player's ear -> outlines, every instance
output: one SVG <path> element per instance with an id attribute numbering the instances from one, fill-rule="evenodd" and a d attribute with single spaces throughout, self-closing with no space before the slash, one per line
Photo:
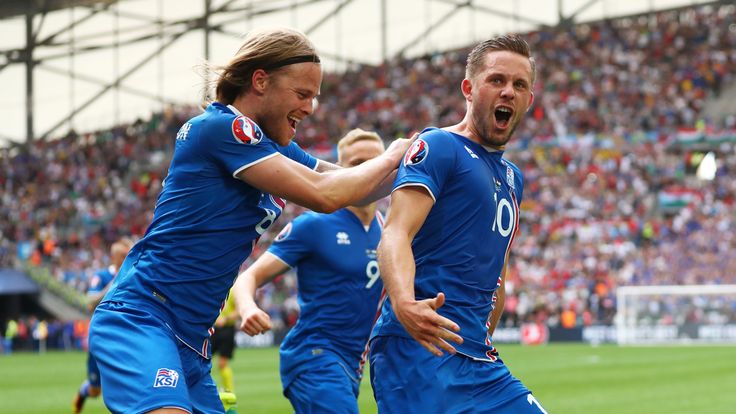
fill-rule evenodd
<path id="1" fill-rule="evenodd" d="M 467 101 L 472 101 L 472 84 L 470 80 L 466 78 L 462 80 L 461 86 L 461 90 Z"/>
<path id="2" fill-rule="evenodd" d="M 526 112 L 532 107 L 534 100 L 534 94 L 535 93 L 531 92 L 530 99 Z"/>
<path id="3" fill-rule="evenodd" d="M 268 85 L 269 81 L 269 74 L 265 70 L 261 69 L 256 69 L 252 75 L 251 82 L 251 86 L 254 92 L 260 95 L 264 93 Z"/>

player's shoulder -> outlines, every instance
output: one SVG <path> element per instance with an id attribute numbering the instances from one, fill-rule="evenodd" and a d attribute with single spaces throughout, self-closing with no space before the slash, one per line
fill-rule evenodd
<path id="1" fill-rule="evenodd" d="M 299 240 L 310 239 L 319 230 L 325 226 L 321 219 L 322 214 L 310 211 L 308 211 L 299 215 L 288 222 L 274 239 L 275 242 L 281 242 L 287 240 Z"/>
<path id="2" fill-rule="evenodd" d="M 310 211 L 304 213 L 298 217 L 299 221 L 297 223 L 295 219 L 295 225 L 299 226 L 303 232 L 307 232 L 311 235 L 315 235 L 339 227 L 343 227 L 348 215 L 353 213 L 346 213 L 348 209 L 340 209 L 331 213 L 322 213 Z"/>
<path id="3" fill-rule="evenodd" d="M 112 277 L 112 273 L 110 272 L 109 268 L 105 267 L 106 268 L 101 268 L 97 269 L 94 273 L 94 275 L 98 276 L 104 279 L 105 278 Z"/>
<path id="4" fill-rule="evenodd" d="M 502 164 L 513 171 L 517 177 L 521 178 L 523 177 L 521 169 L 514 163 L 506 158 L 502 158 L 501 160 Z"/>
<path id="5" fill-rule="evenodd" d="M 212 103 L 205 108 L 205 111 L 191 118 L 185 123 L 183 124 L 182 129 L 190 130 L 193 128 L 201 130 L 204 129 L 223 128 L 231 124 L 237 115 L 233 113 L 226 107 L 218 103 Z"/>
<path id="6" fill-rule="evenodd" d="M 513 181 L 514 185 L 511 187 L 523 189 L 524 181 L 523 174 L 519 167 L 511 161 L 505 158 L 501 158 L 501 163 L 506 166 L 506 178 L 510 186 Z"/>
<path id="7" fill-rule="evenodd" d="M 513 162 L 506 158 L 502 158 L 501 161 L 503 164 L 512 169 L 516 172 L 520 174 L 521 174 L 521 171 L 519 167 Z"/>
<path id="8" fill-rule="evenodd" d="M 403 161 L 404 168 L 420 164 L 426 159 L 433 159 L 432 164 L 444 164 L 451 161 L 455 158 L 458 146 L 457 139 L 452 133 L 442 129 L 431 127 L 423 130 L 406 152 Z"/>
<path id="9" fill-rule="evenodd" d="M 434 146 L 447 147 L 447 148 L 455 146 L 458 144 L 455 134 L 447 130 L 435 127 L 428 127 L 423 130 L 419 135 L 418 139 L 423 141 Z"/>
<path id="10" fill-rule="evenodd" d="M 457 152 L 463 152 L 466 145 L 467 138 L 442 128 L 431 127 L 424 129 L 417 139 L 424 142 L 425 151 L 432 151 L 434 156 L 441 154 L 445 157 L 454 157 Z"/>
<path id="11" fill-rule="evenodd" d="M 218 136 L 229 137 L 241 143 L 254 145 L 259 143 L 266 138 L 261 128 L 251 119 L 237 112 L 229 106 L 214 102 L 207 107 L 204 113 L 191 119 L 188 123 L 201 134 L 209 135 L 214 133 Z"/>
<path id="12" fill-rule="evenodd" d="M 306 211 L 301 214 L 292 220 L 294 224 L 301 227 L 314 225 L 316 223 L 321 223 L 325 221 L 326 214 L 319 213 L 312 211 Z"/>

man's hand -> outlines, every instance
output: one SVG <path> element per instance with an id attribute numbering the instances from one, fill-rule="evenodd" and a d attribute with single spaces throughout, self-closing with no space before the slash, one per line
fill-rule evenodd
<path id="1" fill-rule="evenodd" d="M 460 329 L 456 323 L 440 315 L 435 311 L 444 304 L 445 294 L 441 292 L 434 298 L 417 301 L 412 300 L 394 304 L 394 311 L 398 319 L 412 337 L 420 343 L 423 347 L 436 356 L 442 356 L 444 351 L 454 355 L 457 351 L 448 341 L 463 344 L 463 338 L 456 334 Z"/>
<path id="2" fill-rule="evenodd" d="M 395 165 L 398 166 L 405 154 L 409 147 L 416 139 L 419 135 L 418 133 L 414 133 L 410 138 L 400 138 L 395 140 L 390 144 L 385 153 L 389 158 L 395 161 Z"/>
<path id="3" fill-rule="evenodd" d="M 272 323 L 268 314 L 256 306 L 251 306 L 241 313 L 241 324 L 240 329 L 248 335 L 253 336 L 264 333 L 272 328 Z"/>

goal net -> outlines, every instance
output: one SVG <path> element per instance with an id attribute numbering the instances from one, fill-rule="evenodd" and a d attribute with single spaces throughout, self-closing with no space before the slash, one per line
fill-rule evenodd
<path id="1" fill-rule="evenodd" d="M 685 286 L 633 286 L 619 287 L 616 292 L 617 300 L 617 313 L 616 317 L 617 339 L 619 344 L 729 343 L 736 343 L 736 285 L 689 285 Z"/>

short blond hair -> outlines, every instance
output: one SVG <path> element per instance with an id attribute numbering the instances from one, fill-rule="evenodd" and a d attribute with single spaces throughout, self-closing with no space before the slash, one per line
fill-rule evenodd
<path id="1" fill-rule="evenodd" d="M 134 244 L 133 240 L 127 237 L 122 237 L 111 245 L 111 252 L 119 251 L 121 252 L 125 251 L 125 255 L 132 248 Z"/>
<path id="2" fill-rule="evenodd" d="M 110 250 L 110 259 L 112 263 L 115 267 L 119 269 L 123 262 L 125 258 L 135 243 L 129 238 L 123 237 L 112 244 Z"/>
<path id="3" fill-rule="evenodd" d="M 360 128 L 355 128 L 349 132 L 338 141 L 337 146 L 338 158 L 338 162 L 340 162 L 342 157 L 342 151 L 347 147 L 359 141 L 368 140 L 374 141 L 380 143 L 383 149 L 385 149 L 384 143 L 382 139 L 376 132 L 372 131 L 366 131 Z"/>

